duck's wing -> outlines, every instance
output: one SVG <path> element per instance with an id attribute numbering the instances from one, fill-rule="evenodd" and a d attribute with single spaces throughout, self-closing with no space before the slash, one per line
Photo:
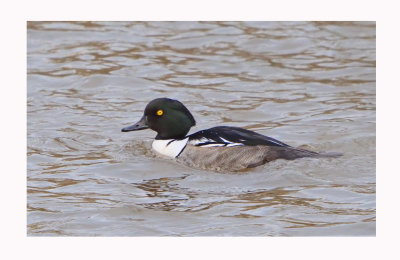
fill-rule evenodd
<path id="1" fill-rule="evenodd" d="M 262 135 L 252 131 L 237 127 L 221 126 L 216 127 L 200 131 L 188 136 L 190 144 L 197 146 L 206 147 L 226 146 L 227 147 L 244 145 L 251 146 L 261 145 L 270 146 L 287 147 L 291 147 L 284 143 L 270 137 Z"/>

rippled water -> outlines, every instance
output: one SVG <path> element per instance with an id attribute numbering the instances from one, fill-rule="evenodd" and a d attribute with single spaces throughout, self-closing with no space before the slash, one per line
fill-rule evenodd
<path id="1" fill-rule="evenodd" d="M 376 196 L 375 192 L 376 152 L 375 74 L 376 66 L 375 23 L 368 22 L 82 22 L 28 22 L 28 69 L 28 127 L 27 202 L 28 236 L 219 236 L 374 236 L 376 225 Z M 149 130 L 121 134 L 120 129 L 138 120 L 147 102 L 158 97 L 170 97 L 182 101 L 196 117 L 197 125 L 191 132 L 218 125 L 240 126 L 278 139 L 291 145 L 319 151 L 337 151 L 345 154 L 339 159 L 301 159 L 293 161 L 279 160 L 240 174 L 210 172 L 192 169 L 155 156 L 150 149 L 155 133 Z"/>

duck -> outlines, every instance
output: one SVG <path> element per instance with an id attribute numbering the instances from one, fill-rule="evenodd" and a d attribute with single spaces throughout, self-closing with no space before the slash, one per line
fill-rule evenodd
<path id="1" fill-rule="evenodd" d="M 150 129 L 157 133 L 152 144 L 152 149 L 158 154 L 165 157 L 174 159 L 180 163 L 190 167 L 219 172 L 231 172 L 244 171 L 267 163 L 279 159 L 292 160 L 306 157 L 313 158 L 321 158 L 338 157 L 342 155 L 341 153 L 320 153 L 304 149 L 294 147 L 270 137 L 242 128 L 230 126 L 218 126 L 196 132 L 192 134 L 188 135 L 189 130 L 196 125 L 196 121 L 190 111 L 184 104 L 177 100 L 168 98 L 158 98 L 149 102 L 144 110 L 144 114 L 138 122 L 130 126 L 122 128 L 121 132 L 126 132 Z"/>

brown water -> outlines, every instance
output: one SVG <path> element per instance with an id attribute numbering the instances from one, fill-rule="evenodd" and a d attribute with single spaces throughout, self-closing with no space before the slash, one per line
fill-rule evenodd
<path id="1" fill-rule="evenodd" d="M 28 69 L 28 120 L 27 209 L 28 235 L 35 236 L 312 236 L 374 236 L 376 225 L 376 131 L 375 75 L 376 67 L 375 23 L 369 22 L 154 22 L 28 22 Z M 191 132 L 218 125 L 240 126 L 278 139 L 291 145 L 319 151 L 343 152 L 344 156 L 337 159 L 301 159 L 293 161 L 278 160 L 242 174 L 217 173 L 191 169 L 169 160 L 157 158 L 149 149 L 155 133 L 149 130 L 121 134 L 120 129 L 139 119 L 146 104 L 158 96 L 179 99 L 190 109 L 198 122 Z"/>

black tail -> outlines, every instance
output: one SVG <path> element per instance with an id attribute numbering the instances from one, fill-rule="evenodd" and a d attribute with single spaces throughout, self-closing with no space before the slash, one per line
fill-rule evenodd
<path id="1" fill-rule="evenodd" d="M 279 149 L 280 151 L 279 155 L 280 154 L 279 158 L 282 158 L 290 160 L 307 157 L 316 158 L 335 158 L 339 157 L 343 155 L 342 153 L 332 152 L 322 152 L 320 153 L 304 149 L 291 147 L 283 147 Z"/>

